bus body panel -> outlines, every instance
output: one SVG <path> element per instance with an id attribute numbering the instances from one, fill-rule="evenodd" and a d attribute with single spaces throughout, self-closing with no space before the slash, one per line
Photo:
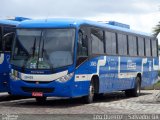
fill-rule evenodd
<path id="1" fill-rule="evenodd" d="M 0 68 L 0 92 L 10 91 L 8 90 L 9 76 L 9 68 L 10 66 L 9 65 L 10 53 L 4 53 L 6 54 L 1 53 L 0 56 L 0 63 L 1 61 Z"/>
<path id="2" fill-rule="evenodd" d="M 9 63 L 10 57 L 10 53 L 12 52 L 5 52 L 1 47 L 0 60 L 0 92 L 8 92 L 10 91 L 8 85 L 9 87 L 9 76 L 10 68 L 9 70 L 10 65 Z M 0 45 L 1 44 L 2 44 L 2 40 L 4 35 L 11 32 L 14 32 L 13 29 L 19 22 L 10 20 L 0 20 L 1 37 Z M 2 47 L 2 45 L 0 46 Z"/>
<path id="3" fill-rule="evenodd" d="M 50 96 L 67 97 L 75 97 L 84 96 L 88 94 L 88 88 L 90 84 L 90 80 L 88 79 L 87 79 L 84 81 L 75 81 L 76 77 L 76 74 L 80 72 L 75 71 L 73 76 L 69 81 L 65 82 L 60 82 L 55 79 L 52 80 L 54 81 L 48 82 L 35 82 L 39 80 L 32 81 L 34 82 L 20 80 L 16 80 L 12 78 L 10 78 L 10 86 L 11 94 L 16 95 L 32 96 L 32 92 L 35 92 L 37 88 L 44 89 L 49 89 L 49 88 L 53 89 L 53 91 L 49 93 L 46 93 L 41 90 L 42 91 L 44 96 Z M 86 69 L 88 66 L 89 65 L 85 65 L 87 66 L 81 69 L 76 69 L 82 71 L 81 70 L 83 69 L 83 73 L 81 74 L 84 74 L 89 71 Z M 71 67 L 67 68 L 68 72 L 71 71 L 73 71 L 73 66 L 69 66 Z M 28 92 L 22 88 L 24 87 L 30 89 L 30 91 Z M 57 70 L 59 71 L 54 73 L 57 73 L 62 72 L 62 70 Z M 22 73 L 18 72 L 19 75 Z M 86 64 L 88 64 L 88 62 L 84 63 Z M 46 75 L 45 73 L 44 75 Z M 11 69 L 12 71 L 12 68 Z"/>
<path id="4" fill-rule="evenodd" d="M 158 58 L 148 58 L 148 60 L 147 57 L 145 60 L 144 58 L 142 62 L 143 64 L 143 68 L 142 83 L 142 87 L 144 87 L 152 85 L 156 82 L 157 82 L 158 78 L 158 72 L 157 72 L 159 68 L 159 64 L 158 60 L 159 62 Z M 146 60 L 147 59 L 147 62 L 146 61 Z"/>
<path id="5" fill-rule="evenodd" d="M 11 94 L 17 95 L 32 96 L 32 92 L 37 92 L 33 90 L 39 89 L 43 92 L 43 96 L 52 96 L 67 97 L 72 97 L 72 83 L 64 83 L 66 84 L 55 82 L 57 81 L 53 81 L 49 83 L 42 83 L 44 84 L 40 83 L 38 85 L 35 81 L 35 83 L 26 82 L 21 80 L 16 81 L 14 80 L 10 80 L 10 84 Z M 52 92 L 44 92 L 42 91 L 48 90 L 51 89 L 51 91 L 54 91 Z"/>
<path id="6" fill-rule="evenodd" d="M 127 57 L 107 56 L 99 56 L 101 57 L 96 57 L 89 60 L 88 60 L 82 64 L 76 69 L 75 74 L 68 82 L 62 83 L 58 82 L 55 80 L 49 83 L 38 83 L 34 82 L 32 83 L 20 80 L 11 80 L 11 90 L 12 94 L 17 95 L 33 96 L 32 95 L 33 89 L 40 88 L 48 89 L 50 88 L 54 88 L 53 92 L 49 93 L 44 93 L 44 96 L 48 96 L 69 97 L 75 97 L 84 96 L 88 94 L 89 87 L 91 79 L 92 79 L 93 75 L 98 75 L 99 77 L 99 93 L 108 93 L 119 90 L 125 90 L 129 89 L 134 88 L 135 80 L 136 77 L 138 73 L 142 73 L 142 87 L 148 86 L 156 82 L 158 76 L 156 71 L 152 71 L 148 72 L 148 69 L 152 70 L 154 65 L 159 65 L 157 64 L 149 64 L 154 60 L 151 58 L 144 62 L 144 58 Z M 27 92 L 22 89 L 22 87 L 24 87 L 32 89 L 32 92 Z M 143 66 L 142 68 L 142 64 L 143 62 Z M 155 57 L 154 62 L 156 59 Z"/>
<path id="7" fill-rule="evenodd" d="M 154 62 L 153 64 L 153 61 L 158 61 L 158 58 L 144 58 L 138 57 L 140 58 L 132 57 L 126 57 L 108 56 L 99 57 L 93 58 L 85 63 L 82 64 L 76 71 L 76 76 L 78 76 L 79 78 L 85 75 L 86 79 L 83 78 L 79 79 L 77 79 L 77 81 L 75 76 L 75 82 L 79 83 L 79 86 L 80 84 L 83 89 L 83 84 L 81 85 L 81 83 L 89 81 L 92 79 L 93 75 L 98 75 L 99 77 L 99 93 L 113 92 L 114 91 L 121 90 L 125 90 L 134 88 L 135 82 L 135 78 L 137 77 L 138 73 L 141 74 L 142 78 L 141 86 L 144 87 L 149 86 L 153 84 L 157 81 L 158 77 L 157 69 L 154 70 L 154 66 L 158 66 L 158 62 Z M 98 64 L 103 62 L 106 63 L 101 66 L 98 65 Z M 89 90 L 89 83 L 86 90 L 84 87 L 84 91 L 87 91 L 88 88 Z M 88 73 L 84 72 L 87 68 Z M 144 61 L 145 59 L 145 63 Z"/>

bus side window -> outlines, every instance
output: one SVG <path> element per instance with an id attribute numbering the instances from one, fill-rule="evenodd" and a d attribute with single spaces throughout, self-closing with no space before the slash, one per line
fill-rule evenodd
<path id="1" fill-rule="evenodd" d="M 12 42 L 14 38 L 15 34 L 14 35 L 15 29 L 16 28 L 10 27 L 4 27 L 4 31 L 3 40 L 2 39 L 3 43 L 2 41 L 3 46 L 3 50 L 6 52 L 11 52 L 12 44 Z"/>
<path id="2" fill-rule="evenodd" d="M 91 31 L 91 36 L 92 50 L 92 54 L 104 54 L 104 39 L 103 30 L 95 28 L 92 28 Z"/>
<path id="3" fill-rule="evenodd" d="M 127 55 L 127 36 L 124 34 L 122 34 L 118 33 L 118 54 L 121 55 Z"/>
<path id="4" fill-rule="evenodd" d="M 106 40 L 105 44 L 106 48 L 105 46 L 106 52 L 107 54 L 112 55 L 116 55 L 116 46 L 117 48 L 116 41 L 116 34 L 113 32 L 105 31 L 105 42 Z"/>
<path id="5" fill-rule="evenodd" d="M 78 56 L 87 56 L 88 55 L 88 51 L 87 53 L 88 49 L 88 38 L 86 34 L 85 34 L 83 30 L 79 30 L 78 37 L 78 48 L 77 52 Z"/>
<path id="6" fill-rule="evenodd" d="M 14 38 L 14 34 L 10 34 L 4 37 L 3 38 L 3 50 L 6 52 L 11 52 L 12 44 L 12 42 Z"/>
<path id="7" fill-rule="evenodd" d="M 146 38 L 145 39 L 145 52 L 147 57 L 150 57 L 151 55 L 151 50 L 150 39 Z"/>
<path id="8" fill-rule="evenodd" d="M 76 66 L 78 66 L 85 61 L 88 57 L 88 38 L 87 31 L 87 27 L 83 27 L 85 26 L 81 27 L 81 28 L 78 33 L 78 37 L 77 52 L 77 59 Z"/>
<path id="9" fill-rule="evenodd" d="M 137 56 L 137 41 L 136 36 L 129 35 L 128 37 L 129 51 L 129 55 L 132 56 Z"/>
<path id="10" fill-rule="evenodd" d="M 6 38 L 5 43 L 5 51 L 11 51 L 11 49 L 12 41 L 11 41 L 13 38 L 14 37 L 10 36 Z"/>
<path id="11" fill-rule="evenodd" d="M 153 39 L 151 40 L 152 44 L 151 43 L 152 47 L 152 55 L 153 57 L 157 57 L 157 41 Z"/>
<path id="12" fill-rule="evenodd" d="M 138 37 L 138 55 L 140 56 L 144 56 L 145 55 L 144 52 L 145 54 L 144 50 L 145 46 L 144 45 L 144 39 L 142 37 Z"/>

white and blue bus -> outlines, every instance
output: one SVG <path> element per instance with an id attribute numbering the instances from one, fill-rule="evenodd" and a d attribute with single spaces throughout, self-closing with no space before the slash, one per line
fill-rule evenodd
<path id="1" fill-rule="evenodd" d="M 15 33 L 15 29 L 16 27 L 20 22 L 21 21 L 28 19 L 29 18 L 18 17 L 16 17 L 12 19 L 1 19 L 0 22 L 0 92 L 9 92 L 9 86 L 8 88 L 9 84 L 8 86 L 9 80 L 9 73 L 10 69 L 9 66 L 9 62 L 11 50 L 13 38 Z"/>
<path id="2" fill-rule="evenodd" d="M 152 85 L 157 80 L 158 74 L 158 49 L 157 51 L 158 42 L 156 38 L 150 35 L 143 33 L 130 30 L 127 25 L 122 24 L 122 27 L 96 22 L 84 20 L 70 19 L 47 19 L 43 20 L 33 20 L 21 22 L 17 27 L 16 32 L 16 37 L 13 44 L 13 49 L 11 59 L 10 90 L 13 95 L 31 96 L 36 98 L 37 102 L 44 102 L 48 96 L 69 97 L 84 97 L 84 99 L 87 103 L 91 103 L 95 95 L 117 91 L 125 91 L 126 96 L 138 96 L 140 92 L 141 87 Z M 120 24 L 114 24 L 119 26 Z"/>

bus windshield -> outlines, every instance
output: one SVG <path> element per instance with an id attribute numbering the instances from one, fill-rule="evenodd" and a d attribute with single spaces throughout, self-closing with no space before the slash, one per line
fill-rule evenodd
<path id="1" fill-rule="evenodd" d="M 13 50 L 12 54 L 11 63 L 12 64 L 16 66 L 25 68 L 30 69 L 49 69 L 62 67 L 67 66 L 73 64 L 73 51 L 75 35 L 75 29 L 17 29 L 17 37 L 13 45 Z"/>

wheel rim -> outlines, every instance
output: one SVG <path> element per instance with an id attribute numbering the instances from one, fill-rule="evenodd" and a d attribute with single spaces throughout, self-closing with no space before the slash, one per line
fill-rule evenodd
<path id="1" fill-rule="evenodd" d="M 94 92 L 94 88 L 92 84 L 92 82 L 89 89 L 89 100 L 90 102 L 93 101 Z"/>
<path id="2" fill-rule="evenodd" d="M 137 93 L 140 94 L 140 84 L 138 80 L 137 89 Z"/>

